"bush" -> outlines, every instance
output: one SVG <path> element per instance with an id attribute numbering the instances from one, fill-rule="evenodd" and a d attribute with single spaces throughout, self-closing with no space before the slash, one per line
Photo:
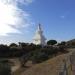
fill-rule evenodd
<path id="1" fill-rule="evenodd" d="M 48 59 L 48 55 L 44 52 L 36 50 L 37 51 L 33 52 L 32 56 L 33 55 L 31 58 L 32 62 L 35 63 L 42 63 L 40 62 L 44 61 Z"/>
<path id="2" fill-rule="evenodd" d="M 46 48 L 42 48 L 38 50 L 38 49 L 32 52 L 31 55 L 31 59 L 33 63 L 39 63 L 44 61 L 48 59 L 48 58 L 52 58 L 51 57 L 56 55 L 60 52 L 63 53 L 67 52 L 64 47 L 65 46 L 62 46 L 58 47 L 52 47 Z"/>
<path id="3" fill-rule="evenodd" d="M 64 47 L 66 46 L 59 46 L 59 52 L 63 53 L 67 53 L 69 51 Z"/>
<path id="4" fill-rule="evenodd" d="M 11 70 L 10 66 L 6 63 L 4 63 L 0 62 L 0 75 L 11 75 Z"/>
<path id="5" fill-rule="evenodd" d="M 24 55 L 19 58 L 21 65 L 21 67 L 25 67 L 26 62 L 28 61 L 30 57 L 30 53 L 25 55 Z"/>

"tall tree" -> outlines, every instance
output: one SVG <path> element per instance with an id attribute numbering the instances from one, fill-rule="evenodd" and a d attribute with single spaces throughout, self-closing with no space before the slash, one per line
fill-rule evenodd
<path id="1" fill-rule="evenodd" d="M 17 47 L 18 45 L 14 43 L 12 43 L 8 46 L 11 47 Z"/>
<path id="2" fill-rule="evenodd" d="M 50 45 L 54 45 L 58 42 L 55 40 L 50 40 L 46 42 L 48 43 L 46 44 Z"/>
<path id="3" fill-rule="evenodd" d="M 61 45 L 66 45 L 66 43 L 67 42 L 63 41 L 62 40 Z"/>

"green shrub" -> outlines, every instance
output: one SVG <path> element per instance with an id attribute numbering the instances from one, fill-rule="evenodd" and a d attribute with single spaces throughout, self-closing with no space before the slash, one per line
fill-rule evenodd
<path id="1" fill-rule="evenodd" d="M 0 62 L 0 75 L 11 75 L 11 70 L 10 66 L 6 63 L 4 63 Z"/>
<path id="2" fill-rule="evenodd" d="M 31 55 L 31 59 L 33 63 L 39 63 L 44 61 L 47 60 L 47 59 L 52 57 L 53 56 L 57 55 L 59 51 L 60 52 L 62 53 L 66 51 L 65 50 L 63 46 L 59 46 L 61 47 L 54 47 L 44 48 L 38 49 L 32 52 Z"/>
<path id="3" fill-rule="evenodd" d="M 44 61 L 48 59 L 48 55 L 46 51 L 45 53 L 45 50 L 41 49 L 39 50 L 35 50 L 32 54 L 31 59 L 33 63 L 42 63 L 40 62 Z"/>
<path id="4" fill-rule="evenodd" d="M 36 50 L 33 54 L 33 56 L 31 58 L 32 62 L 35 63 L 39 63 L 48 59 L 48 56 L 45 52 L 39 51 Z"/>

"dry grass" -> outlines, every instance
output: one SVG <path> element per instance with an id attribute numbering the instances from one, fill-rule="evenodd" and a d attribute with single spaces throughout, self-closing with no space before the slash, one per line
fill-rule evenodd
<path id="1" fill-rule="evenodd" d="M 13 75 L 21 75 L 21 73 L 25 71 L 25 68 L 21 68 L 17 70 L 15 70 L 17 71 L 11 74 Z"/>
<path id="2" fill-rule="evenodd" d="M 65 59 L 65 54 L 61 55 L 60 55 L 54 58 L 50 59 L 49 60 L 39 64 L 37 64 L 34 66 L 28 69 L 21 74 L 22 75 L 58 75 L 58 74 L 60 70 L 60 66 L 63 62 L 64 57 Z"/>
<path id="3" fill-rule="evenodd" d="M 67 54 L 65 54 L 59 55 L 55 57 L 53 57 L 53 58 L 46 61 L 42 63 L 34 65 L 31 67 L 27 69 L 20 68 L 15 74 L 16 75 L 59 75 L 59 71 L 61 71 L 60 68 L 62 67 L 60 67 L 63 63 L 63 61 L 69 53 Z M 70 73 L 68 74 L 71 75 Z M 68 71 L 70 72 L 70 70 Z M 71 50 L 70 49 L 70 51 L 71 51 Z"/>

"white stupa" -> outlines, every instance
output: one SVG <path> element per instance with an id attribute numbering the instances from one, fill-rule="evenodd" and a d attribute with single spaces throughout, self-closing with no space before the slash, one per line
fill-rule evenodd
<path id="1" fill-rule="evenodd" d="M 41 25 L 39 23 L 38 28 L 36 31 L 35 35 L 33 39 L 33 43 L 37 45 L 40 45 L 45 46 L 46 44 L 46 39 L 43 34 L 43 32 L 41 28 Z"/>

